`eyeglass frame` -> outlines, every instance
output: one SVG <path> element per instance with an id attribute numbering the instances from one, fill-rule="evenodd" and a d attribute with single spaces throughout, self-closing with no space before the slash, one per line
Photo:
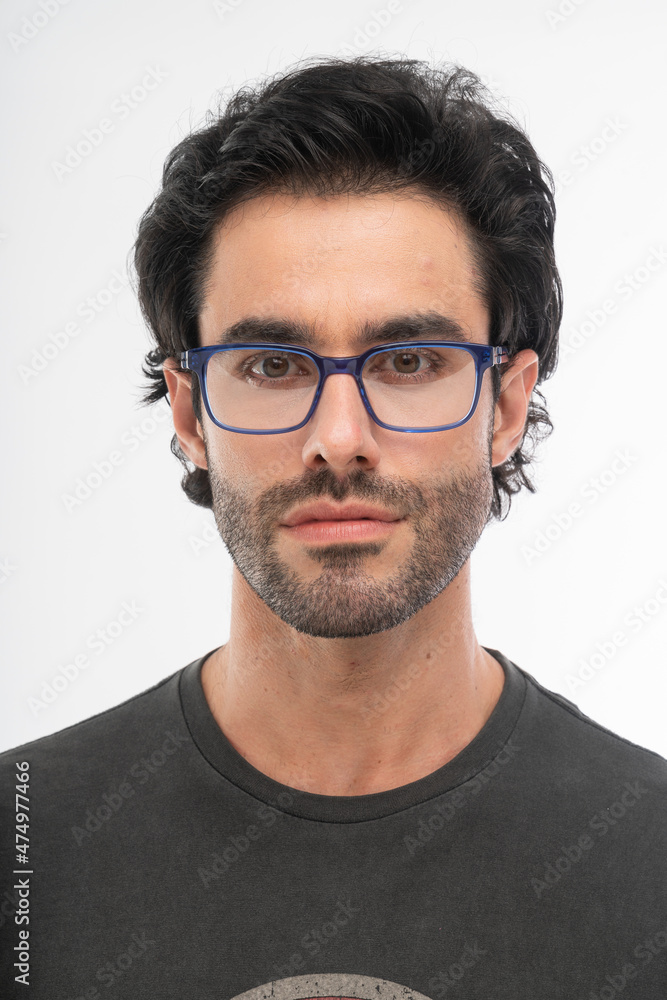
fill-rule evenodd
<path id="1" fill-rule="evenodd" d="M 466 422 L 473 416 L 479 401 L 483 375 L 487 369 L 510 361 L 508 347 L 455 341 L 412 341 L 396 342 L 370 348 L 360 355 L 344 357 L 322 356 L 309 349 L 288 344 L 260 343 L 221 344 L 189 349 L 176 355 L 182 369 L 196 374 L 207 414 L 215 425 L 231 432 L 257 435 L 287 433 L 301 428 L 310 420 L 319 402 L 325 379 L 331 374 L 348 374 L 354 377 L 365 408 L 375 423 L 384 428 L 406 433 L 427 433 L 456 428 Z M 466 350 L 472 355 L 475 363 L 476 384 L 473 402 L 467 415 L 459 421 L 430 428 L 408 428 L 384 422 L 375 415 L 365 392 L 361 374 L 366 361 L 373 355 L 396 349 L 434 347 L 451 347 Z M 287 428 L 271 429 L 243 429 L 224 424 L 213 415 L 210 405 L 207 386 L 207 372 L 209 360 L 214 354 L 229 350 L 244 350 L 249 349 L 273 350 L 300 354 L 309 358 L 316 364 L 319 374 L 318 385 L 308 413 L 300 423 Z"/>

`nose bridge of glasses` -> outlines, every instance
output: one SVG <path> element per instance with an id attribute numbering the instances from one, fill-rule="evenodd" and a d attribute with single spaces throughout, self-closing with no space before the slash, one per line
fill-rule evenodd
<path id="1" fill-rule="evenodd" d="M 345 374 L 350 375 L 357 380 L 357 373 L 361 371 L 359 358 L 355 356 L 342 357 L 329 357 L 323 356 L 320 360 L 321 372 L 322 374 L 319 395 L 321 395 L 328 380 L 328 376 L 336 374 Z"/>
<path id="2" fill-rule="evenodd" d="M 357 370 L 358 358 L 353 356 L 341 358 L 339 357 L 321 357 L 324 378 L 331 374 L 348 374 L 355 375 Z"/>
<path id="3" fill-rule="evenodd" d="M 363 392 L 356 373 L 361 372 L 361 366 L 359 357 L 355 356 L 343 357 L 321 357 L 320 361 L 322 376 L 318 394 L 316 406 L 319 407 L 325 387 L 329 381 L 328 376 L 338 374 L 344 374 L 352 376 L 356 383 L 357 394 L 361 396 L 361 401 L 367 410 L 367 406 L 363 398 Z"/>

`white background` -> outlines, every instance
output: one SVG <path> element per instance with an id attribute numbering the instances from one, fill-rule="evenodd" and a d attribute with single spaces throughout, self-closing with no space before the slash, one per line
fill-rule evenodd
<path id="1" fill-rule="evenodd" d="M 0 34 L 4 104 L 2 175 L 2 324 L 3 482 L 0 542 L 4 705 L 1 747 L 15 746 L 67 726 L 136 694 L 227 640 L 229 632 L 231 561 L 215 532 L 213 514 L 190 504 L 180 490 L 181 466 L 170 452 L 169 408 L 139 408 L 140 364 L 149 344 L 132 290 L 113 277 L 125 273 L 138 221 L 157 189 L 165 155 L 227 92 L 314 55 L 370 52 L 463 64 L 480 74 L 527 130 L 541 158 L 559 175 L 557 253 L 566 298 L 559 370 L 543 387 L 556 429 L 539 453 L 537 493 L 516 498 L 507 521 L 489 526 L 472 557 L 474 616 L 479 641 L 506 654 L 546 686 L 569 697 L 590 716 L 631 740 L 667 756 L 664 673 L 667 641 L 667 531 L 665 513 L 665 320 L 666 262 L 664 7 L 655 0 L 592 0 L 555 2 L 476 0 L 403 0 L 387 19 L 387 1 L 317 4 L 303 0 L 235 0 L 217 5 L 209 0 L 116 0 L 110 3 L 44 0 L 50 16 L 35 2 L 4 1 Z M 58 178 L 53 165 L 105 117 L 114 128 L 72 171 Z M 68 511 L 63 498 L 115 450 L 123 460 L 87 499 Z M 89 636 L 114 622 L 124 602 L 137 608 L 135 619 L 100 653 L 88 646 Z M 116 110 L 151 68 L 160 83 L 129 111 Z M 36 371 L 44 347 L 73 322 L 77 332 Z M 54 692 L 53 681 L 82 652 L 90 665 Z M 81 310 L 90 296 L 100 310 L 90 322 Z M 579 503 L 580 516 L 566 524 L 570 504 Z M 51 689 L 51 704 L 35 707 Z"/>

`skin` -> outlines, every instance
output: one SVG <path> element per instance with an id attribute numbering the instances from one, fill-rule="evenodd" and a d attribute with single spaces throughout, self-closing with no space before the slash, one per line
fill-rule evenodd
<path id="1" fill-rule="evenodd" d="M 250 436 L 218 429 L 203 411 L 203 424 L 196 419 L 191 403 L 190 376 L 164 364 L 175 429 L 181 448 L 195 464 L 210 471 L 217 525 L 234 561 L 230 639 L 204 662 L 201 682 L 212 714 L 234 748 L 262 773 L 292 788 L 328 795 L 360 795 L 383 791 L 418 780 L 451 760 L 479 733 L 497 704 L 504 682 L 503 668 L 477 641 L 472 624 L 469 556 L 487 521 L 492 497 L 491 467 L 503 463 L 521 444 L 529 400 L 539 372 L 536 352 L 524 349 L 503 370 L 502 393 L 493 411 L 490 372 L 485 373 L 478 408 L 465 425 L 438 433 L 406 434 L 382 428 L 367 413 L 352 377 L 327 378 L 316 412 L 302 429 L 283 434 Z M 363 351 L 354 334 L 360 321 L 434 310 L 458 320 L 472 343 L 489 343 L 489 312 L 476 284 L 477 276 L 464 225 L 456 215 L 414 191 L 326 198 L 264 194 L 233 210 L 219 226 L 200 324 L 200 345 L 213 344 L 222 328 L 246 317 L 293 319 L 311 324 L 316 334 L 310 346 L 321 354 L 343 357 Z M 288 512 L 317 499 L 380 504 L 404 519 L 389 536 L 380 540 L 306 544 L 279 525 Z"/>

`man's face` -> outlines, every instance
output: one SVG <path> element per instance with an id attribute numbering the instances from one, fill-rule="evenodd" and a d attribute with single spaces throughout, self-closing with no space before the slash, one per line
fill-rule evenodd
<path id="1" fill-rule="evenodd" d="M 479 404 L 471 420 L 457 428 L 431 433 L 403 433 L 382 428 L 368 415 L 352 376 L 335 375 L 326 379 L 316 412 L 303 428 L 283 434 L 253 436 L 219 429 L 203 414 L 203 431 L 217 527 L 241 576 L 275 614 L 299 632 L 327 638 L 370 635 L 400 625 L 441 593 L 461 570 L 487 522 L 493 493 L 491 472 L 493 425 L 490 372 L 485 373 Z M 201 346 L 215 344 L 224 329 L 244 318 L 296 321 L 313 326 L 312 348 L 320 354 L 343 357 L 368 349 L 355 336 L 364 321 L 435 311 L 459 322 L 471 343 L 489 343 L 489 314 L 475 286 L 476 273 L 464 229 L 456 216 L 426 199 L 388 193 L 369 196 L 352 195 L 326 199 L 272 194 L 253 199 L 228 215 L 219 230 L 200 325 Z M 383 536 L 351 541 L 305 541 L 282 524 L 289 512 L 316 500 L 380 505 L 403 519 Z"/>

